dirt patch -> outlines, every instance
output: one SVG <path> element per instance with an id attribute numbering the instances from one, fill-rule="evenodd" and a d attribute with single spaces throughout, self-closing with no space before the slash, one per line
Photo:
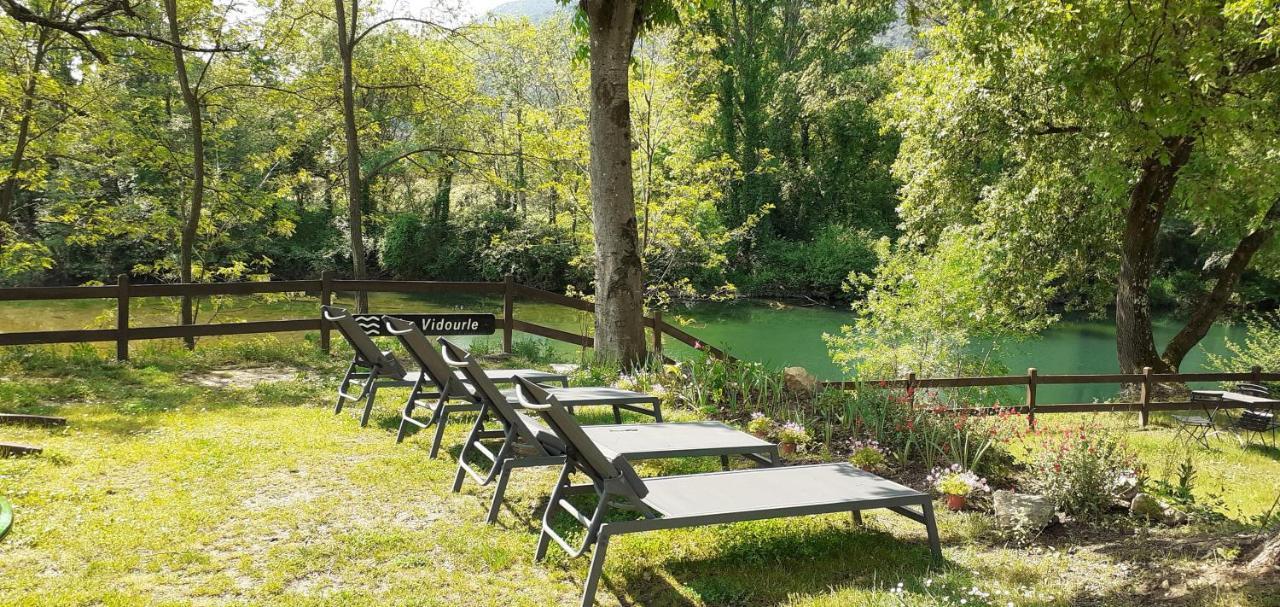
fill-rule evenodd
<path id="1" fill-rule="evenodd" d="M 279 366 L 265 366 L 261 367 L 211 370 L 197 373 L 190 373 L 183 376 L 185 381 L 206 387 L 215 388 L 251 388 L 261 383 L 268 383 L 292 381 L 304 373 L 301 369 Z"/>

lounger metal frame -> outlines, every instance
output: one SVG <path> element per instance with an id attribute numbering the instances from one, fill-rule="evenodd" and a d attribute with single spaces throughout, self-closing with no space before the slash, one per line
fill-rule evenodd
<path id="1" fill-rule="evenodd" d="M 336 325 L 340 333 L 356 352 L 338 388 L 338 396 L 334 410 L 335 415 L 341 413 L 345 403 L 364 399 L 365 403 L 360 420 L 361 427 L 367 426 L 372 410 L 377 391 L 381 387 L 412 387 L 417 382 L 405 378 L 409 373 L 393 355 L 380 349 L 355 321 L 346 309 L 330 306 L 322 306 L 323 317 Z M 362 387 L 358 394 L 351 394 L 346 391 L 353 382 Z"/>
<path id="2" fill-rule="evenodd" d="M 401 419 L 397 433 L 397 443 L 402 442 L 410 428 L 425 429 L 435 424 L 435 429 L 429 450 L 429 458 L 437 458 L 449 416 L 454 413 L 467 413 L 480 411 L 480 406 L 471 387 L 458 377 L 440 351 L 436 350 L 416 324 L 389 316 L 383 316 L 383 322 L 387 331 L 398 338 L 403 348 L 418 365 L 421 371 L 401 412 Z M 522 369 L 515 372 L 527 372 L 539 381 L 552 381 L 567 386 L 568 378 L 564 374 L 548 373 Z M 432 413 L 426 422 L 413 418 L 413 413 L 421 405 Z M 491 381 L 499 381 L 485 373 L 485 377 Z M 514 381 L 508 377 L 507 382 Z"/>
<path id="3" fill-rule="evenodd" d="M 458 466 L 452 490 L 458 493 L 468 475 L 481 487 L 497 481 L 486 517 L 486 523 L 495 523 L 513 470 L 520 468 L 562 466 L 565 461 L 564 451 L 555 446 L 544 443 L 515 409 L 547 399 L 550 393 L 530 378 L 521 376 L 516 385 L 517 401 L 516 406 L 483 375 L 483 371 L 473 357 L 459 352 L 451 352 L 449 341 L 440 338 L 446 360 L 453 367 L 461 371 L 476 391 L 480 404 L 480 411 L 458 457 Z M 650 459 L 680 457 L 719 457 L 723 468 L 728 469 L 730 455 L 740 455 L 763 465 L 774 466 L 780 462 L 777 446 L 772 444 L 750 446 L 704 447 L 688 449 L 651 449 L 626 454 L 635 459 Z M 488 470 L 479 470 L 467 461 L 470 453 L 476 453 L 488 462 Z M 486 444 L 485 440 L 501 440 L 497 453 Z M 532 452 L 521 456 L 516 450 L 519 442 Z M 497 428 L 489 427 L 490 419 L 499 423 Z M 588 402 L 576 402 L 577 406 L 588 406 Z"/>
<path id="4" fill-rule="evenodd" d="M 616 536 L 657 530 L 694 527 L 746 521 L 845 512 L 850 512 L 855 523 L 861 523 L 861 511 L 885 508 L 925 525 L 931 555 L 938 560 L 943 558 L 931 498 L 925 493 L 837 503 L 818 503 L 769 509 L 721 512 L 692 516 L 665 517 L 649 506 L 616 466 L 586 436 L 576 422 L 552 396 L 545 404 L 526 404 L 527 408 L 537 411 L 568 447 L 563 466 L 544 514 L 535 559 L 541 561 L 552 540 L 574 558 L 595 547 L 584 585 L 581 607 L 591 607 L 601 577 L 610 539 Z M 551 526 L 558 511 L 564 511 L 586 530 L 581 544 L 573 546 Z M 645 517 L 638 520 L 605 522 L 610 510 L 617 507 L 618 501 L 624 501 Z M 589 516 L 580 511 L 568 500 L 570 496 L 594 492 L 598 502 Z M 573 472 L 581 472 L 591 480 L 589 484 L 575 485 L 570 482 Z"/>

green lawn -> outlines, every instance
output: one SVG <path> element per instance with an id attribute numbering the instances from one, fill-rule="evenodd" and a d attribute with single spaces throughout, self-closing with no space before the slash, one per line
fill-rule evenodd
<path id="1" fill-rule="evenodd" d="M 204 604 L 319 605 L 574 605 L 587 563 L 553 551 L 545 564 L 531 561 L 537 534 L 534 513 L 552 480 L 552 472 L 529 471 L 517 477 L 498 526 L 481 523 L 488 492 L 471 486 L 452 495 L 453 451 L 428 461 L 424 435 L 396 446 L 393 433 L 400 391 L 384 391 L 372 427 L 360 429 L 353 413 L 333 416 L 331 406 L 340 361 L 319 358 L 309 346 L 250 342 L 203 348 L 195 355 L 161 347 L 141 351 L 130 366 L 102 362 L 90 348 L 55 356 L 40 348 L 0 353 L 0 411 L 50 413 L 70 418 L 67 429 L 0 427 L 0 440 L 43 445 L 44 456 L 0 460 L 0 494 L 14 502 L 16 526 L 0 543 L 0 605 L 177 605 Z M 1203 491 L 1221 493 L 1235 522 L 1209 527 L 1139 530 L 1058 529 L 1026 548 L 1003 546 L 981 514 L 941 514 L 946 563 L 931 565 L 920 526 L 888 513 L 870 513 L 867 528 L 853 528 L 847 516 L 826 516 L 621 537 L 613 544 L 599 601 L 605 605 L 947 605 L 966 598 L 966 605 L 1280 605 L 1274 579 L 1201 583 L 1238 554 L 1243 520 L 1262 511 L 1274 500 L 1280 465 L 1275 451 L 1245 451 L 1223 441 L 1220 451 L 1200 453 Z M 288 360 L 287 379 L 248 387 L 202 385 L 211 368 L 281 366 Z M 1135 445 L 1154 463 L 1169 446 L 1169 430 L 1154 428 L 1132 434 Z M 641 472 L 652 474 L 716 468 L 716 461 L 644 464 Z M 457 444 L 466 424 L 455 423 L 447 444 Z M 672 419 L 692 418 L 690 412 L 672 411 Z"/>

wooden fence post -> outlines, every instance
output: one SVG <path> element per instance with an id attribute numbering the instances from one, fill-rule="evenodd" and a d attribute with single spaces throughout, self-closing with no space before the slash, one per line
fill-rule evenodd
<path id="1" fill-rule="evenodd" d="M 1140 426 L 1145 428 L 1149 422 L 1149 407 L 1152 391 L 1151 367 L 1143 367 L 1143 380 L 1140 391 L 1140 401 L 1139 418 Z"/>
<path id="2" fill-rule="evenodd" d="M 504 282 L 504 309 L 503 332 L 503 353 L 508 354 L 512 353 L 513 322 L 514 308 L 514 278 L 512 274 L 506 274 Z"/>
<path id="3" fill-rule="evenodd" d="M 1252 366 L 1250 371 L 1251 375 L 1251 383 L 1257 384 L 1261 384 L 1261 379 L 1262 367 L 1258 365 Z"/>
<path id="4" fill-rule="evenodd" d="M 127 273 L 118 274 L 117 289 L 117 327 L 116 354 L 117 360 L 122 362 L 129 360 L 129 314 L 130 300 L 129 291 L 130 279 Z"/>
<path id="5" fill-rule="evenodd" d="M 915 372 L 909 372 L 907 378 L 908 385 L 906 391 L 910 409 L 914 411 L 916 398 L 915 395 L 916 390 L 917 376 Z"/>
<path id="6" fill-rule="evenodd" d="M 320 324 L 320 349 L 326 354 L 331 353 L 331 325 L 322 312 Z M 321 302 L 322 306 L 330 306 L 332 302 L 332 293 L 330 281 L 332 280 L 332 270 L 324 270 L 321 274 Z"/>
<path id="7" fill-rule="evenodd" d="M 1038 370 L 1035 368 L 1028 368 L 1027 375 L 1027 384 L 1026 405 L 1028 409 L 1028 423 L 1030 428 L 1035 429 L 1035 414 L 1037 402 L 1037 386 Z"/>
<path id="8" fill-rule="evenodd" d="M 662 313 L 660 309 L 655 309 L 653 312 L 653 349 L 656 358 L 661 362 L 663 353 L 662 324 Z"/>

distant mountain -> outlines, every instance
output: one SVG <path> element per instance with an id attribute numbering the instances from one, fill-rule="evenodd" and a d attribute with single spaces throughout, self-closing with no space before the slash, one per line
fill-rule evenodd
<path id="1" fill-rule="evenodd" d="M 514 0 L 500 5 L 489 11 L 488 15 L 500 17 L 526 17 L 535 22 L 540 22 L 554 15 L 559 11 L 569 11 L 571 6 L 562 4 L 557 0 Z"/>

